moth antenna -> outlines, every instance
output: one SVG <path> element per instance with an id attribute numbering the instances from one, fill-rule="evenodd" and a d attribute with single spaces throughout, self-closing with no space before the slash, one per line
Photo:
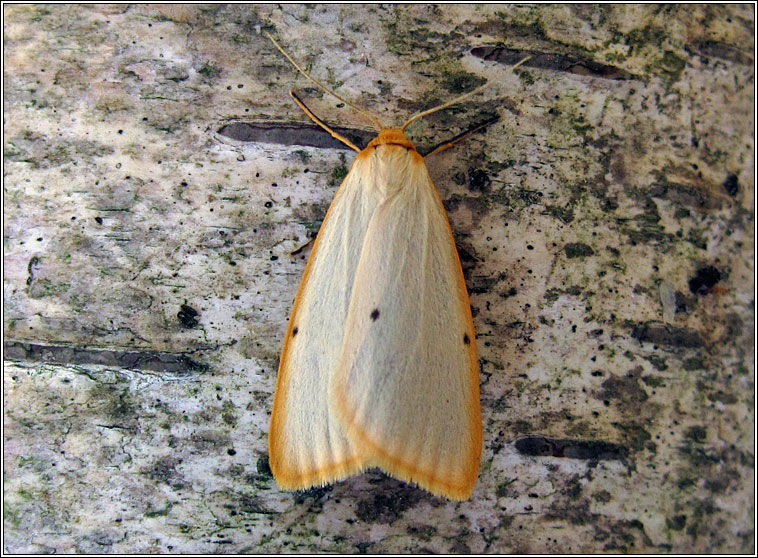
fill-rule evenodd
<path id="1" fill-rule="evenodd" d="M 384 127 L 376 116 L 367 110 L 360 107 L 349 101 L 328 88 L 320 82 L 307 73 L 286 51 L 274 38 L 271 34 L 264 30 L 263 33 L 271 40 L 274 45 L 298 71 L 323 91 L 335 97 L 372 121 L 373 124 L 381 131 Z"/>
<path id="2" fill-rule="evenodd" d="M 496 122 L 500 119 L 499 115 L 475 127 L 456 136 L 444 143 L 436 147 L 430 152 L 423 157 L 426 159 L 434 155 L 451 147 L 460 141 L 467 138 L 477 132 Z"/>
<path id="3" fill-rule="evenodd" d="M 295 93 L 295 92 L 291 90 L 290 95 L 296 103 L 314 122 L 325 130 L 330 133 L 331 136 L 358 152 L 362 151 L 346 138 L 333 130 L 314 114 Z"/>
<path id="4" fill-rule="evenodd" d="M 461 102 L 466 99 L 478 93 L 488 86 L 487 82 L 471 91 L 453 99 L 443 104 L 418 113 L 408 119 L 401 129 L 403 133 L 409 124 L 418 119 Z M 527 56 L 515 65 L 512 67 L 511 72 L 517 68 L 531 58 L 531 56 Z"/>

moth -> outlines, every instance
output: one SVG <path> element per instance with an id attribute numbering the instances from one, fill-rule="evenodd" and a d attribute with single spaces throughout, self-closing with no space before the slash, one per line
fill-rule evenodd
<path id="1" fill-rule="evenodd" d="M 386 128 L 377 117 L 336 94 L 305 72 L 269 33 L 265 33 L 281 53 L 311 82 L 370 119 L 379 133 L 363 150 L 325 124 L 291 91 L 292 98 L 313 121 L 358 153 L 336 194 L 315 240 L 295 299 L 281 353 L 269 434 L 269 460 L 276 483 L 283 489 L 305 489 L 337 481 L 376 466 L 395 478 L 413 483 L 434 494 L 457 500 L 469 499 L 478 475 L 482 446 L 482 434 L 477 349 L 469 298 L 453 236 L 442 202 L 424 160 L 491 123 L 487 123 L 457 137 L 422 157 L 405 134 L 406 127 L 417 119 L 457 103 L 477 93 L 481 88 L 411 117 L 399 128 Z"/>

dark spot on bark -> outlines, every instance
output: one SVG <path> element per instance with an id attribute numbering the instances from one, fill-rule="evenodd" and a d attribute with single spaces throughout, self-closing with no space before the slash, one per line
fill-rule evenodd
<path id="1" fill-rule="evenodd" d="M 544 210 L 542 214 L 551 216 L 565 223 L 571 223 L 574 219 L 574 215 L 573 208 L 567 206 L 547 205 Z"/>
<path id="2" fill-rule="evenodd" d="M 726 191 L 731 197 L 735 197 L 739 190 L 739 185 L 738 178 L 736 174 L 728 175 L 723 184 Z"/>
<path id="3" fill-rule="evenodd" d="M 677 327 L 667 324 L 652 323 L 650 324 L 638 324 L 633 327 L 632 337 L 637 339 L 641 342 L 649 342 L 661 345 L 675 346 L 689 348 L 701 347 L 705 343 L 700 333 L 696 330 L 684 327 Z"/>
<path id="4" fill-rule="evenodd" d="M 274 514 L 274 512 L 266 507 L 266 506 L 258 497 L 245 494 L 237 501 L 240 511 L 247 514 Z"/>
<path id="5" fill-rule="evenodd" d="M 374 544 L 370 542 L 359 542 L 355 544 L 356 549 L 358 550 L 358 554 L 368 554 L 368 549 Z"/>
<path id="6" fill-rule="evenodd" d="M 299 330 L 298 327 L 294 327 L 292 331 L 292 335 L 293 337 L 297 335 Z"/>
<path id="7" fill-rule="evenodd" d="M 612 399 L 617 401 L 620 405 L 627 407 L 639 408 L 639 405 L 646 401 L 648 398 L 647 392 L 641 388 L 633 371 L 631 375 L 617 376 L 612 374 L 602 384 L 603 391 L 598 395 L 598 399 L 608 400 Z"/>
<path id="8" fill-rule="evenodd" d="M 524 188 L 520 188 L 517 193 L 518 198 L 526 204 L 531 205 L 540 204 L 542 200 L 543 193 L 537 191 L 531 190 Z"/>
<path id="9" fill-rule="evenodd" d="M 308 511 L 320 511 L 321 505 L 313 506 L 333 490 L 333 485 L 325 485 L 327 486 L 314 487 L 309 489 L 296 491 L 294 499 L 296 504 L 302 504 L 307 501 L 311 501 L 311 505 Z"/>
<path id="10" fill-rule="evenodd" d="M 680 531 L 685 527 L 686 523 L 687 516 L 683 514 L 677 515 L 671 518 L 666 518 L 666 526 L 675 531 Z"/>
<path id="11" fill-rule="evenodd" d="M 469 546 L 465 542 L 461 540 L 457 540 L 450 548 L 450 552 L 453 554 L 462 554 L 466 555 L 471 554 L 471 550 Z"/>
<path id="12" fill-rule="evenodd" d="M 217 133 L 228 138 L 247 143 L 265 143 L 287 145 L 297 145 L 326 148 L 347 149 L 352 149 L 335 138 L 315 124 L 304 124 L 300 122 L 278 122 L 266 121 L 264 122 L 237 122 L 226 124 L 217 129 Z M 347 138 L 357 145 L 366 144 L 374 137 L 374 133 L 356 129 L 351 129 L 338 127 L 333 129 L 338 133 Z"/>
<path id="13" fill-rule="evenodd" d="M 687 429 L 685 433 L 685 437 L 697 442 L 703 442 L 706 440 L 707 432 L 706 428 L 700 425 L 696 425 Z"/>
<path id="14" fill-rule="evenodd" d="M 270 467 L 268 455 L 261 455 L 258 459 L 256 463 L 256 470 L 258 474 L 262 477 L 267 478 L 274 478 Z"/>
<path id="15" fill-rule="evenodd" d="M 695 43 L 695 47 L 700 54 L 706 57 L 714 57 L 744 65 L 753 65 L 753 59 L 748 52 L 737 46 L 729 45 L 719 41 L 711 40 L 702 40 Z"/>
<path id="16" fill-rule="evenodd" d="M 182 304 L 180 310 L 177 315 L 179 319 L 182 326 L 189 329 L 196 327 L 198 324 L 198 313 L 195 309 L 188 305 Z"/>
<path id="17" fill-rule="evenodd" d="M 358 519 L 364 522 L 390 524 L 401 517 L 404 512 L 427 497 L 421 489 L 390 479 L 385 478 L 383 484 L 384 491 L 380 493 L 375 493 L 372 497 L 359 501 L 355 512 Z"/>
<path id="18" fill-rule="evenodd" d="M 689 288 L 692 293 L 703 295 L 708 294 L 713 286 L 721 280 L 721 274 L 718 269 L 712 266 L 709 266 L 698 269 L 694 277 L 689 280 Z"/>
<path id="19" fill-rule="evenodd" d="M 431 540 L 432 536 L 437 535 L 437 528 L 431 525 L 412 525 L 407 527 L 406 532 L 410 535 L 418 538 L 422 540 L 427 542 Z"/>
<path id="20" fill-rule="evenodd" d="M 470 337 L 465 333 L 463 337 L 464 344 L 469 345 L 470 343 Z"/>
<path id="21" fill-rule="evenodd" d="M 183 481 L 183 476 L 177 471 L 176 467 L 182 462 L 181 459 L 173 457 L 161 457 L 150 466 L 149 466 L 143 470 L 143 474 L 152 479 L 162 481 L 168 484 L 172 484 L 178 481 Z"/>
<path id="22" fill-rule="evenodd" d="M 573 258 L 590 256 L 594 254 L 594 250 L 588 245 L 583 243 L 569 243 L 564 246 L 564 250 L 568 258 Z"/>
<path id="23" fill-rule="evenodd" d="M 706 365 L 704 361 L 702 356 L 697 356 L 685 359 L 682 363 L 683 369 L 687 371 L 702 370 L 706 368 Z"/>
<path id="24" fill-rule="evenodd" d="M 627 454 L 626 446 L 609 442 L 588 440 L 559 439 L 542 436 L 528 436 L 515 441 L 515 448 L 524 455 L 541 456 L 547 456 L 591 460 L 624 460 Z"/>
<path id="25" fill-rule="evenodd" d="M 490 185 L 491 181 L 486 171 L 479 169 L 474 169 L 470 168 L 468 171 L 468 181 L 469 189 L 473 191 L 484 191 Z"/>
<path id="26" fill-rule="evenodd" d="M 375 308 L 371 313 L 370 316 L 372 320 L 372 321 L 376 321 L 378 318 L 380 314 L 379 310 Z"/>
<path id="27" fill-rule="evenodd" d="M 38 265 L 40 260 L 37 256 L 33 256 L 29 261 L 27 269 L 28 269 L 28 276 L 26 282 L 27 285 L 31 285 L 34 280 L 34 267 Z"/>
<path id="28" fill-rule="evenodd" d="M 676 313 L 688 313 L 690 309 L 694 307 L 697 301 L 696 297 L 691 297 L 677 290 L 675 293 Z"/>
<path id="29" fill-rule="evenodd" d="M 18 360 L 34 362 L 44 362 L 62 364 L 93 364 L 140 370 L 153 370 L 163 372 L 172 372 L 184 374 L 193 371 L 204 371 L 208 369 L 208 365 L 194 360 L 184 354 L 166 353 L 151 351 L 133 351 L 129 352 L 92 349 L 79 349 L 68 346 L 42 345 L 17 342 L 5 342 L 4 346 L 5 356 L 7 360 Z"/>
<path id="30" fill-rule="evenodd" d="M 521 66 L 562 71 L 578 75 L 602 78 L 612 80 L 618 80 L 635 79 L 634 75 L 616 66 L 602 64 L 588 58 L 561 54 L 546 53 L 534 51 L 491 46 L 474 47 L 470 52 L 474 56 L 489 61 L 495 61 L 500 63 L 512 65 L 517 63 L 527 56 L 531 57 Z"/>
<path id="31" fill-rule="evenodd" d="M 611 493 L 606 490 L 603 490 L 593 493 L 591 497 L 595 500 L 599 502 L 605 503 L 609 502 L 612 498 Z"/>

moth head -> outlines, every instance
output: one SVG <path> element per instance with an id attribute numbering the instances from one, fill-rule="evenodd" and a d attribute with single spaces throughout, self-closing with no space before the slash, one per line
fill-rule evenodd
<path id="1" fill-rule="evenodd" d="M 372 140 L 368 145 L 367 148 L 376 147 L 382 145 L 396 145 L 416 150 L 411 142 L 405 135 L 402 129 L 394 128 L 383 128 L 379 133 L 377 137 Z"/>

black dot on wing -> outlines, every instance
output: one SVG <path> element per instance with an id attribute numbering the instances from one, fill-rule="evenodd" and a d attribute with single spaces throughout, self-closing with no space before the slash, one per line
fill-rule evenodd
<path id="1" fill-rule="evenodd" d="M 370 316 L 372 320 L 372 321 L 376 321 L 378 318 L 380 314 L 379 310 L 376 308 L 371 312 Z"/>
<path id="2" fill-rule="evenodd" d="M 463 339 L 464 343 L 464 344 L 469 345 L 471 340 L 467 333 L 464 333 Z"/>
<path id="3" fill-rule="evenodd" d="M 293 337 L 296 336 L 299 330 L 298 327 L 294 327 L 292 331 L 292 335 Z"/>

